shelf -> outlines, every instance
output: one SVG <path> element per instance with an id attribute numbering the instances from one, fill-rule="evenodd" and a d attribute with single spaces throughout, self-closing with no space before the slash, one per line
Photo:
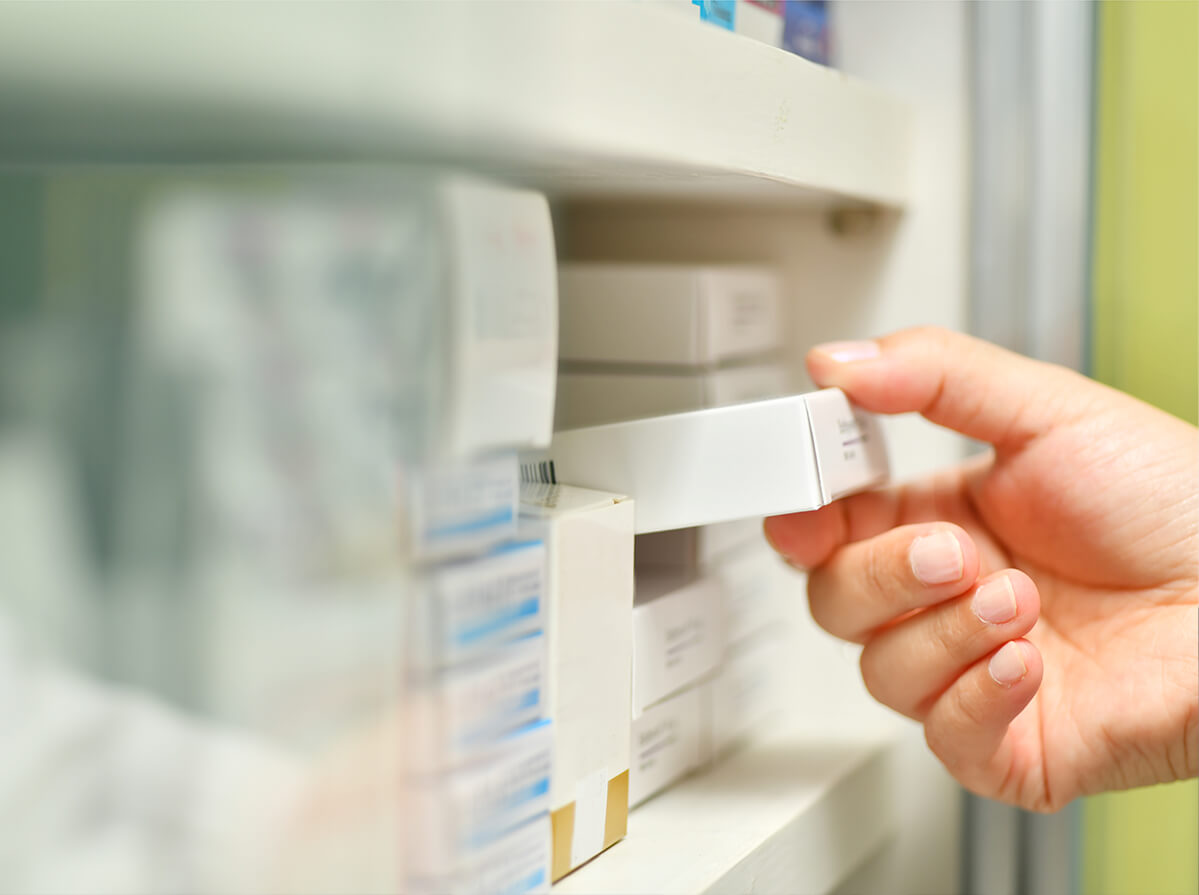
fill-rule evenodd
<path id="1" fill-rule="evenodd" d="M 630 817 L 628 837 L 554 886 L 554 895 L 604 895 L 620 893 L 795 892 L 828 892 L 895 832 L 895 813 L 890 803 L 892 743 L 883 739 L 864 742 L 814 742 L 809 738 L 783 737 L 750 747 L 635 809 Z"/>
<path id="2" fill-rule="evenodd" d="M 659 197 L 903 205 L 906 199 L 910 114 L 904 103 L 835 71 L 649 3 L 493 2 L 478 3 L 316 4 L 3 4 L 0 8 L 0 159 L 22 162 L 132 160 L 185 162 L 421 159 L 472 164 L 567 197 Z"/>

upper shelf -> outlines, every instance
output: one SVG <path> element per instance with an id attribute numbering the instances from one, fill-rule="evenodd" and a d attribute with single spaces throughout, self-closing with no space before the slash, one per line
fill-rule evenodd
<path id="1" fill-rule="evenodd" d="M 866 84 L 779 50 L 645 3 L 493 2 L 474 3 L 207 4 L 0 4 L 0 161 L 253 161 L 422 159 L 479 166 L 564 196 L 716 198 L 832 203 L 850 200 L 900 207 L 906 200 L 910 113 L 903 103 Z"/>
<path id="2" fill-rule="evenodd" d="M 631 895 L 649 892 L 688 895 L 715 892 L 828 892 L 895 833 L 896 814 L 890 796 L 894 740 L 881 739 L 850 742 L 817 742 L 791 734 L 758 743 L 666 791 L 631 812 L 627 838 L 559 882 L 553 889 L 554 895 Z"/>

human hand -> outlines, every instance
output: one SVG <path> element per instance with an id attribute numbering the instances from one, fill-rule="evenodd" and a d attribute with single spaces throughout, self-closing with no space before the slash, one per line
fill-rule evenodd
<path id="1" fill-rule="evenodd" d="M 1195 776 L 1199 767 L 1199 433 L 1193 426 L 1066 369 L 1030 360 L 969 337 L 939 329 L 915 329 L 870 342 L 821 345 L 807 356 L 811 376 L 820 386 L 839 386 L 862 408 L 883 413 L 918 411 L 931 421 L 993 445 L 993 453 L 921 483 L 853 496 L 817 511 L 767 519 L 767 539 L 789 562 L 808 569 L 812 618 L 833 635 L 864 645 L 860 666 L 867 689 L 883 704 L 922 723 L 929 747 L 962 784 L 979 794 L 1040 811 L 1055 811 L 1077 796 Z"/>

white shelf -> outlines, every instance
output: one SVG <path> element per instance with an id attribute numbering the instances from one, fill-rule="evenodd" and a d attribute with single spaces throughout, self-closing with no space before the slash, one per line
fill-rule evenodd
<path id="1" fill-rule="evenodd" d="M 422 158 L 482 165 L 564 196 L 704 197 L 827 203 L 854 200 L 899 207 L 906 201 L 910 114 L 905 104 L 872 87 L 782 51 L 643 2 L 495 2 L 478 3 L 314 4 L 0 4 L 0 158 L 30 161 L 127 159 L 187 161 Z"/>
<path id="2" fill-rule="evenodd" d="M 895 833 L 895 813 L 890 802 L 892 740 L 822 742 L 791 736 L 752 746 L 633 810 L 627 838 L 554 886 L 554 895 L 610 895 L 653 892 L 686 895 L 713 892 L 827 892 Z"/>

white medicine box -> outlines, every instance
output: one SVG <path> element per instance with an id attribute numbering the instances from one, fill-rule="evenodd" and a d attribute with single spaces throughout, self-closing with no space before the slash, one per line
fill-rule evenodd
<path id="1" fill-rule="evenodd" d="M 551 791 L 551 813 L 553 840 L 552 877 L 555 881 L 625 836 L 627 827 L 632 643 L 634 502 L 621 495 L 559 485 L 523 485 L 521 492 L 522 531 L 544 541 L 548 567 L 545 616 L 550 658 L 547 685 L 547 712 L 554 725 L 554 770 Z"/>
<path id="2" fill-rule="evenodd" d="M 705 367 L 768 353 L 781 347 L 783 335 L 781 286 L 778 276 L 768 269 L 756 267 L 625 264 L 566 264 L 559 268 L 560 317 L 560 359 L 571 362 L 642 364 Z"/>

